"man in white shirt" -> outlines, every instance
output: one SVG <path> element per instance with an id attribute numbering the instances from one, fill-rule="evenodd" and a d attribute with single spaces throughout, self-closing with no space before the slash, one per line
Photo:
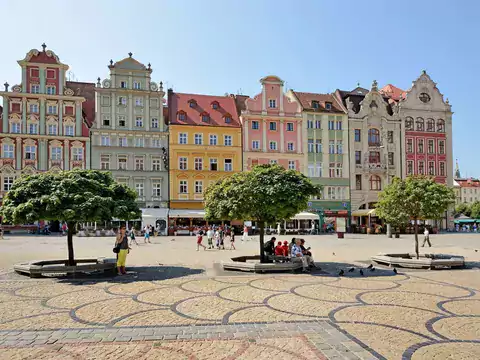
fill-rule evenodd
<path id="1" fill-rule="evenodd" d="M 291 253 L 292 262 L 302 262 L 303 272 L 308 272 L 308 261 L 306 257 L 304 255 L 301 248 L 301 239 L 296 239 L 294 245 L 292 246 Z"/>
<path id="2" fill-rule="evenodd" d="M 207 232 L 208 248 L 208 249 L 212 249 L 214 248 L 213 245 L 214 232 L 211 227 L 209 227 Z"/>
<path id="3" fill-rule="evenodd" d="M 150 238 L 150 228 L 148 224 L 146 227 L 145 225 L 144 232 L 144 242 L 146 243 L 148 243 L 146 242 L 151 243 Z"/>
<path id="4" fill-rule="evenodd" d="M 424 235 L 424 240 L 422 246 L 423 248 L 427 242 L 430 248 L 432 246 L 430 241 L 429 238 L 429 232 L 427 228 L 425 226 Z"/>

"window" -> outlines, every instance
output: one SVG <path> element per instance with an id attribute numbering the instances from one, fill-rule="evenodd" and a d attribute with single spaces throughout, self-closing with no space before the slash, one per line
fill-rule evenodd
<path id="1" fill-rule="evenodd" d="M 34 94 L 39 94 L 40 92 L 40 85 L 36 84 L 32 85 L 31 86 L 31 93 Z"/>
<path id="2" fill-rule="evenodd" d="M 380 177 L 376 175 L 372 175 L 370 178 L 370 190 L 379 191 L 381 190 L 381 179 Z"/>
<path id="3" fill-rule="evenodd" d="M 288 142 L 287 145 L 287 151 L 292 152 L 294 151 L 294 143 L 292 142 Z"/>
<path id="4" fill-rule="evenodd" d="M 83 148 L 72 148 L 72 150 L 73 158 L 72 156 L 73 161 L 82 161 L 83 159 Z"/>
<path id="5" fill-rule="evenodd" d="M 160 148 L 161 146 L 161 144 L 160 139 L 154 139 L 156 138 L 152 139 L 151 140 L 151 147 L 156 148 Z"/>
<path id="6" fill-rule="evenodd" d="M 387 130 L 387 142 L 389 143 L 393 143 L 393 136 L 394 132 L 389 130 L 388 132 Z"/>
<path id="7" fill-rule="evenodd" d="M 357 165 L 361 165 L 361 151 L 355 151 L 355 164 Z"/>
<path id="8" fill-rule="evenodd" d="M 287 125 L 287 131 L 294 131 L 294 124 L 292 122 L 288 122 Z"/>
<path id="9" fill-rule="evenodd" d="M 135 140 L 135 146 L 138 147 L 144 147 L 144 138 L 140 137 L 136 137 Z"/>
<path id="10" fill-rule="evenodd" d="M 329 166 L 329 176 L 330 178 L 334 178 L 335 176 L 335 163 L 330 163 Z"/>
<path id="11" fill-rule="evenodd" d="M 252 130 L 258 130 L 259 128 L 259 121 L 252 121 L 252 127 L 251 125 Z"/>
<path id="12" fill-rule="evenodd" d="M 428 149 L 427 149 L 429 154 L 433 154 L 434 152 L 434 140 L 430 139 L 428 141 Z"/>
<path id="13" fill-rule="evenodd" d="M 21 133 L 21 127 L 20 123 L 12 123 L 11 126 L 11 132 L 14 133 Z"/>
<path id="14" fill-rule="evenodd" d="M 192 99 L 190 100 L 189 101 L 189 106 L 190 108 L 194 108 L 196 105 L 196 101 Z"/>
<path id="15" fill-rule="evenodd" d="M 342 166 L 343 167 L 342 163 L 337 163 L 336 166 L 336 177 L 343 177 L 343 170 Z"/>
<path id="16" fill-rule="evenodd" d="M 127 98 L 123 96 L 119 96 L 118 99 L 118 105 L 126 106 L 127 99 L 125 99 Z"/>
<path id="17" fill-rule="evenodd" d="M 314 140 L 312 139 L 308 139 L 308 151 L 309 153 L 313 153 L 314 151 Z"/>
<path id="18" fill-rule="evenodd" d="M 331 120 L 329 120 L 328 123 L 328 130 L 334 130 L 335 128 L 335 122 Z"/>
<path id="19" fill-rule="evenodd" d="M 25 149 L 25 159 L 30 160 L 35 160 L 36 158 L 36 146 L 26 146 Z"/>
<path id="20" fill-rule="evenodd" d="M 407 149 L 407 153 L 413 153 L 413 139 L 407 139 L 406 141 L 407 145 L 406 147 Z"/>
<path id="21" fill-rule="evenodd" d="M 320 139 L 316 139 L 315 144 L 315 152 L 318 153 L 322 153 L 322 140 Z"/>
<path id="22" fill-rule="evenodd" d="M 277 143 L 274 141 L 270 141 L 269 144 L 269 149 L 272 150 L 277 150 Z"/>
<path id="23" fill-rule="evenodd" d="M 435 176 L 435 163 L 433 161 L 429 161 L 428 164 L 428 174 L 431 176 Z"/>
<path id="24" fill-rule="evenodd" d="M 394 153 L 392 152 L 388 152 L 388 165 L 390 166 L 394 166 Z"/>
<path id="25" fill-rule="evenodd" d="M 224 145 L 227 146 L 232 146 L 232 136 L 230 135 L 224 135 Z"/>
<path id="26" fill-rule="evenodd" d="M 439 165 L 439 175 L 441 176 L 445 176 L 445 164 L 444 162 L 440 162 Z M 476 193 L 476 188 L 475 191 Z"/>
<path id="27" fill-rule="evenodd" d="M 202 114 L 202 122 L 209 122 L 210 118 L 208 114 L 204 114 L 203 116 Z"/>
<path id="28" fill-rule="evenodd" d="M 319 102 L 315 100 L 312 100 L 312 108 L 314 109 L 318 109 L 319 107 Z"/>
<path id="29" fill-rule="evenodd" d="M 202 145 L 203 141 L 203 134 L 195 134 L 194 137 L 194 144 L 197 145 Z"/>
<path id="30" fill-rule="evenodd" d="M 369 146 L 380 146 L 380 132 L 378 129 L 372 128 L 368 130 L 368 142 Z"/>
<path id="31" fill-rule="evenodd" d="M 342 154 L 343 152 L 343 144 L 342 140 L 337 140 L 336 149 L 337 154 Z"/>
<path id="32" fill-rule="evenodd" d="M 134 81 L 133 86 L 134 89 L 136 90 L 140 90 L 141 88 L 141 83 L 136 81 Z"/>
<path id="33" fill-rule="evenodd" d="M 291 170 L 296 170 L 296 165 L 294 160 L 289 160 L 288 163 L 288 169 Z"/>
<path id="34" fill-rule="evenodd" d="M 37 134 L 38 130 L 38 124 L 34 123 L 30 123 L 29 126 L 29 128 L 28 133 L 31 134 Z"/>
<path id="35" fill-rule="evenodd" d="M 37 113 L 39 112 L 39 108 L 38 104 L 30 104 L 30 105 L 29 109 L 30 113 Z"/>
<path id="36" fill-rule="evenodd" d="M 327 110 L 331 110 L 332 106 L 332 103 L 328 102 L 325 102 L 325 109 Z"/>
<path id="37" fill-rule="evenodd" d="M 31 77 L 38 78 L 39 76 L 39 69 L 37 68 L 32 68 L 31 67 L 30 72 Z"/>
<path id="38" fill-rule="evenodd" d="M 101 136 L 101 145 L 104 146 L 110 146 L 110 137 L 108 136 Z"/>
<path id="39" fill-rule="evenodd" d="M 157 128 L 159 127 L 159 123 L 157 118 L 152 118 L 151 121 L 151 127 L 153 128 Z"/>
<path id="40" fill-rule="evenodd" d="M 342 130 L 342 121 L 337 121 L 336 124 L 336 130 Z"/>
<path id="41" fill-rule="evenodd" d="M 271 159 L 270 162 L 270 164 L 277 164 L 278 163 L 277 160 L 275 160 Z"/>
<path id="42" fill-rule="evenodd" d="M 354 176 L 356 177 L 355 178 L 356 190 L 362 190 L 362 175 L 358 174 Z"/>
<path id="43" fill-rule="evenodd" d="M 218 166 L 217 159 L 215 158 L 211 158 L 210 161 L 210 171 L 216 171 L 218 170 Z"/>
<path id="44" fill-rule="evenodd" d="M 274 99 L 270 99 L 269 102 L 269 107 L 272 108 L 276 108 L 276 100 Z"/>
<path id="45" fill-rule="evenodd" d="M 439 140 L 438 144 L 439 154 L 445 154 L 445 144 L 444 140 Z"/>
<path id="46" fill-rule="evenodd" d="M 119 127 L 125 127 L 126 125 L 126 120 L 125 116 L 121 115 L 119 116 L 118 117 L 118 123 Z"/>
<path id="47" fill-rule="evenodd" d="M 182 194 L 186 194 L 188 193 L 188 189 L 187 180 L 180 180 L 179 183 L 179 192 Z"/>
<path id="48" fill-rule="evenodd" d="M 46 88 L 48 96 L 49 95 L 55 95 L 56 93 L 56 87 L 54 86 L 47 86 Z"/>
<path id="49" fill-rule="evenodd" d="M 416 131 L 424 131 L 424 122 L 423 118 L 417 118 L 416 121 Z"/>
<path id="50" fill-rule="evenodd" d="M 135 106 L 141 106 L 139 107 L 143 106 L 143 98 L 139 97 L 136 97 L 135 100 Z"/>
<path id="51" fill-rule="evenodd" d="M 195 193 L 198 194 L 202 194 L 203 192 L 203 181 L 199 180 L 196 180 L 195 183 Z"/>
<path id="52" fill-rule="evenodd" d="M 186 114 L 184 112 L 180 112 L 179 111 L 178 116 L 179 121 L 185 121 L 186 119 Z"/>
<path id="53" fill-rule="evenodd" d="M 135 122 L 135 126 L 138 127 L 143 127 L 143 118 L 139 116 L 137 116 Z"/>
<path id="54" fill-rule="evenodd" d="M 225 119 L 225 123 L 231 123 L 231 117 L 229 116 L 225 116 L 224 119 Z"/>
<path id="55" fill-rule="evenodd" d="M 314 165 L 308 165 L 308 177 L 315 177 L 315 170 Z"/>
<path id="56" fill-rule="evenodd" d="M 161 197 L 162 195 L 161 187 L 161 183 L 156 181 L 152 183 L 152 196 L 155 197 Z"/>
<path id="57" fill-rule="evenodd" d="M 109 170 L 110 168 L 110 156 L 108 155 L 101 155 L 100 164 L 101 162 L 101 169 L 104 170 Z"/>
<path id="58" fill-rule="evenodd" d="M 185 133 L 179 133 L 179 144 L 187 144 L 187 134 Z"/>
<path id="59" fill-rule="evenodd" d="M 405 130 L 407 130 L 408 132 L 408 130 L 412 131 L 414 128 L 414 122 L 413 118 L 409 117 L 408 116 L 405 120 Z"/>
<path id="60" fill-rule="evenodd" d="M 118 169 L 121 170 L 127 170 L 127 156 L 121 155 L 122 156 L 118 156 Z"/>
<path id="61" fill-rule="evenodd" d="M 47 79 L 55 79 L 56 77 L 55 70 L 47 69 L 46 75 Z"/>
<path id="62" fill-rule="evenodd" d="M 355 129 L 354 132 L 354 141 L 357 142 L 361 142 L 361 129 Z"/>
<path id="63" fill-rule="evenodd" d="M 252 140 L 252 149 L 257 150 L 260 148 L 259 143 L 259 141 L 258 140 L 254 140 L 253 142 Z"/>
<path id="64" fill-rule="evenodd" d="M 198 157 L 194 159 L 194 169 L 197 171 L 202 171 L 203 169 L 203 158 L 199 157 Z"/>
<path id="65" fill-rule="evenodd" d="M 128 146 L 127 143 L 127 138 L 125 137 L 119 137 L 118 140 L 118 144 L 120 147 L 124 147 Z"/>
<path id="66" fill-rule="evenodd" d="M 8 144 L 4 144 L 3 147 L 3 157 L 6 158 L 14 158 L 14 145 Z"/>
<path id="67" fill-rule="evenodd" d="M 152 171 L 161 171 L 161 159 L 159 158 L 152 158 Z"/>
<path id="68" fill-rule="evenodd" d="M 209 137 L 209 144 L 215 146 L 217 145 L 217 135 L 215 135 L 211 134 Z"/>
<path id="69" fill-rule="evenodd" d="M 329 154 L 334 154 L 335 148 L 335 141 L 333 140 L 329 140 Z"/>
<path id="70" fill-rule="evenodd" d="M 135 159 L 135 170 L 143 171 L 144 169 L 144 158 L 142 157 L 136 156 Z"/>
<path id="71" fill-rule="evenodd" d="M 413 161 L 409 160 L 408 162 L 407 160 L 407 175 L 413 175 Z"/>
<path id="72" fill-rule="evenodd" d="M 187 170 L 187 157 L 179 157 L 179 170 Z"/>
<path id="73" fill-rule="evenodd" d="M 218 104 L 219 106 L 218 102 L 214 101 L 215 102 L 211 102 L 213 103 L 211 104 L 213 109 L 218 109 Z"/>
<path id="74" fill-rule="evenodd" d="M 419 161 L 418 166 L 418 174 L 423 175 L 425 175 L 424 163 L 423 161 Z"/>
<path id="75" fill-rule="evenodd" d="M 5 176 L 3 180 L 3 191 L 8 191 L 12 188 L 14 181 L 14 177 L 10 176 Z"/>
<path id="76" fill-rule="evenodd" d="M 317 129 L 321 129 L 321 122 L 320 120 L 316 120 L 315 123 L 315 128 Z"/>
<path id="77" fill-rule="evenodd" d="M 224 162 L 224 171 L 233 171 L 233 166 L 232 159 L 225 159 Z"/>
<path id="78" fill-rule="evenodd" d="M 369 163 L 373 164 L 377 164 L 381 162 L 380 159 L 380 152 L 376 151 L 370 151 L 369 154 Z"/>
<path id="79" fill-rule="evenodd" d="M 316 166 L 316 176 L 318 177 L 322 177 L 323 172 L 322 169 L 322 163 L 317 163 Z"/>
<path id="80" fill-rule="evenodd" d="M 308 129 L 313 128 L 313 120 L 308 119 L 307 122 L 307 127 Z"/>
<path id="81" fill-rule="evenodd" d="M 441 133 L 445 132 L 445 124 L 444 120 L 440 119 L 437 122 L 437 132 L 441 132 Z"/>
<path id="82" fill-rule="evenodd" d="M 126 87 L 127 89 L 128 85 L 126 81 L 121 81 L 120 86 L 120 87 L 125 89 Z"/>
<path id="83" fill-rule="evenodd" d="M 105 116 L 104 114 L 103 121 L 103 126 L 110 126 L 110 118 L 109 116 Z"/>
<path id="84" fill-rule="evenodd" d="M 269 122 L 269 127 L 270 131 L 276 131 L 277 129 L 277 123 L 273 121 Z"/>
<path id="85" fill-rule="evenodd" d="M 50 114 L 57 114 L 57 106 L 55 105 L 48 105 L 47 109 L 47 113 Z"/>
<path id="86" fill-rule="evenodd" d="M 68 136 L 74 136 L 74 126 L 72 125 L 66 125 L 65 128 L 65 135 Z"/>
<path id="87" fill-rule="evenodd" d="M 424 139 L 418 139 L 417 142 L 417 152 L 420 153 L 424 153 Z"/>
<path id="88" fill-rule="evenodd" d="M 68 115 L 73 115 L 74 113 L 74 107 L 72 106 L 65 106 L 64 109 L 65 114 Z"/>
<path id="89" fill-rule="evenodd" d="M 142 182 L 136 182 L 135 185 L 135 190 L 137 194 L 137 196 L 141 198 L 144 197 L 144 183 Z"/>
<path id="90" fill-rule="evenodd" d="M 435 121 L 432 119 L 427 119 L 426 126 L 427 124 L 426 129 L 426 131 L 429 132 L 434 132 L 435 130 Z"/>

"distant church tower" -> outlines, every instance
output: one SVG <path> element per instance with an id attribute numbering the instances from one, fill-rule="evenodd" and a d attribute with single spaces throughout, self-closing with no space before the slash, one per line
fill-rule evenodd
<path id="1" fill-rule="evenodd" d="M 454 178 L 456 179 L 460 179 L 461 177 L 460 171 L 459 168 L 458 159 L 456 159 L 456 164 Z"/>

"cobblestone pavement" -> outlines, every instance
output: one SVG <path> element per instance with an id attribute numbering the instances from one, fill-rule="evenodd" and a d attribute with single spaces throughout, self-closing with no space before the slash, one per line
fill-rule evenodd
<path id="1" fill-rule="evenodd" d="M 89 280 L 26 280 L 5 276 L 0 281 L 0 359 L 257 359 L 418 359 L 435 358 L 480 359 L 480 270 L 409 272 L 396 275 L 367 271 L 363 278 L 356 271 L 340 278 L 326 273 L 307 275 L 238 275 L 211 277 L 200 274 L 153 280 L 131 275 L 121 278 Z"/>

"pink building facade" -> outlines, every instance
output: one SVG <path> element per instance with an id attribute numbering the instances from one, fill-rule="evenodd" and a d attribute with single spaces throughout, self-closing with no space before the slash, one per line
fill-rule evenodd
<path id="1" fill-rule="evenodd" d="M 262 92 L 254 97 L 245 100 L 245 106 L 241 113 L 241 120 L 243 131 L 243 170 L 250 170 L 253 166 L 262 164 L 277 163 L 288 169 L 304 172 L 304 126 L 301 111 L 301 107 L 298 102 L 287 97 L 284 92 L 284 82 L 276 76 L 268 76 L 261 79 Z"/>

